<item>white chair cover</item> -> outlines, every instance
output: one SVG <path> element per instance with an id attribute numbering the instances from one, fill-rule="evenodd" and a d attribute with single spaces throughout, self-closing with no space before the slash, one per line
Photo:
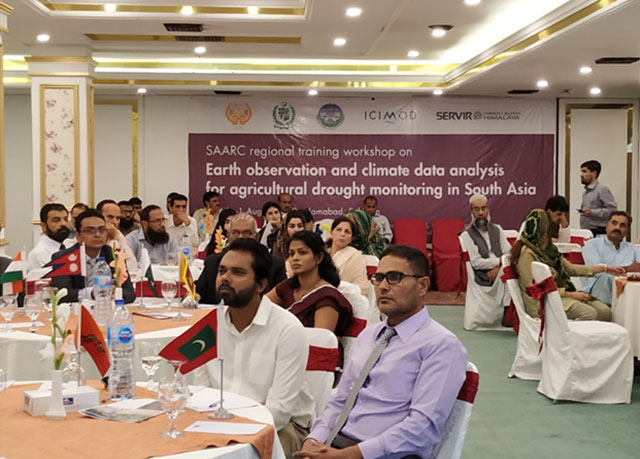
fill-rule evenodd
<path id="1" fill-rule="evenodd" d="M 305 373 L 305 377 L 309 390 L 310 395 L 314 398 L 315 404 L 315 412 L 316 416 L 320 416 L 323 412 L 325 407 L 331 396 L 334 379 L 335 371 L 323 371 L 315 370 L 311 371 L 307 370 Z M 338 340 L 334 333 L 328 330 L 319 328 L 304 328 L 308 344 L 312 346 L 334 349 L 338 349 Z"/>
<path id="2" fill-rule="evenodd" d="M 539 346 L 538 339 L 540 328 L 540 320 L 533 318 L 526 313 L 519 284 L 518 279 L 508 279 L 506 284 L 517 313 L 519 321 L 519 326 L 516 355 L 511 368 L 508 374 L 510 378 L 515 377 L 528 380 L 541 380 L 541 356 L 539 352 Z M 511 263 L 511 256 L 508 254 L 503 256 L 503 265 L 506 266 Z"/>
<path id="3" fill-rule="evenodd" d="M 585 241 L 594 237 L 592 231 L 588 229 L 584 229 L 570 228 L 570 235 L 573 237 L 580 237 L 584 239 Z"/>
<path id="4" fill-rule="evenodd" d="M 503 230 L 506 238 L 509 239 L 516 239 L 516 241 L 519 237 L 519 232 L 516 230 Z"/>
<path id="5" fill-rule="evenodd" d="M 354 317 L 362 319 L 366 321 L 369 314 L 369 303 L 366 297 L 362 295 L 359 287 L 353 284 L 341 280 L 338 289 L 352 305 Z M 343 367 L 346 365 L 350 357 L 352 344 L 356 337 L 352 337 L 342 336 L 340 340 L 343 347 L 344 359 Z"/>
<path id="6" fill-rule="evenodd" d="M 504 311 L 504 307 L 502 301 L 505 286 L 499 279 L 502 274 L 502 268 L 500 271 L 497 279 L 492 286 L 486 287 L 476 284 L 474 276 L 474 272 L 470 262 L 466 260 L 465 264 L 467 273 L 467 285 L 464 316 L 464 330 L 479 330 L 502 329 L 501 322 Z M 468 252 L 468 248 L 465 246 L 464 239 L 459 236 L 458 238 L 463 253 Z"/>
<path id="7" fill-rule="evenodd" d="M 581 252 L 582 247 L 578 244 L 574 243 L 569 243 L 555 242 L 554 244 L 558 250 L 561 254 L 565 254 L 569 253 L 573 251 L 577 251 Z"/>
<path id="8" fill-rule="evenodd" d="M 377 323 L 381 321 L 381 314 L 378 308 L 375 293 L 375 289 L 372 285 L 369 289 L 367 297 L 369 303 L 368 324 L 373 324 Z M 379 263 L 379 259 L 373 255 L 364 255 L 368 271 L 369 271 L 369 267 L 377 267 Z"/>
<path id="9" fill-rule="evenodd" d="M 545 313 L 543 337 L 544 343 L 542 354 L 542 376 L 538 388 L 539 392 L 554 400 L 567 400 L 605 404 L 620 403 L 630 403 L 633 378 L 633 362 L 628 334 L 624 328 L 614 323 L 595 321 L 569 321 L 566 316 L 559 293 L 555 291 L 544 295 Z M 532 271 L 534 280 L 539 283 L 551 275 L 549 267 L 543 263 L 532 262 Z"/>
<path id="10" fill-rule="evenodd" d="M 475 392 L 470 394 L 469 391 L 465 391 L 467 400 L 462 399 L 459 395 L 447 420 L 443 429 L 442 438 L 439 444 L 435 446 L 432 455 L 432 459 L 459 459 L 463 450 L 464 442 L 473 406 L 473 400 L 475 396 Z M 466 385 L 470 383 L 477 384 L 478 378 L 478 371 L 475 365 L 471 362 L 467 362 L 467 377 L 464 384 Z"/>

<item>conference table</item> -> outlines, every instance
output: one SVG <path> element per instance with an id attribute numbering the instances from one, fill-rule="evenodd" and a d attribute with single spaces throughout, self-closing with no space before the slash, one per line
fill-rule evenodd
<path id="1" fill-rule="evenodd" d="M 622 326 L 627 330 L 631 343 L 633 355 L 640 358 L 640 281 L 631 281 L 624 278 L 615 278 L 614 289 L 612 301 L 612 307 L 613 321 Z"/>

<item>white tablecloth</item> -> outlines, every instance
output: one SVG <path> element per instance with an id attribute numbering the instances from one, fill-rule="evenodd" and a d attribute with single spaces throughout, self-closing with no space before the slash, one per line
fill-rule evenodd
<path id="1" fill-rule="evenodd" d="M 631 343 L 633 355 L 640 358 L 640 283 L 635 283 L 629 282 L 625 287 L 621 295 L 616 298 L 614 285 L 614 292 L 612 304 L 613 321 L 627 329 Z"/>

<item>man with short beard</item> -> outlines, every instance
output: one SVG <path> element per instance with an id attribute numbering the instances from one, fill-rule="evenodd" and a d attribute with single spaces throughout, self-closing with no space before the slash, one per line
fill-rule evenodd
<path id="1" fill-rule="evenodd" d="M 138 262 L 140 264 L 142 253 L 142 248 L 146 248 L 149 254 L 150 258 L 152 264 L 165 264 L 168 253 L 178 254 L 178 244 L 172 239 L 166 231 L 166 218 L 161 208 L 156 205 L 148 205 L 140 212 L 141 228 L 130 233 L 126 238 L 128 244 L 135 255 Z"/>
<path id="2" fill-rule="evenodd" d="M 510 301 L 510 297 L 504 284 L 499 280 L 502 273 L 501 256 L 510 251 L 511 247 L 501 227 L 491 222 L 487 199 L 484 195 L 476 194 L 469 199 L 471 214 L 471 222 L 461 234 L 468 251 L 469 259 L 474 272 L 475 283 L 486 288 L 487 293 L 503 305 L 505 313 Z"/>
<path id="3" fill-rule="evenodd" d="M 127 235 L 133 231 L 140 228 L 140 224 L 134 220 L 134 216 L 135 212 L 134 207 L 129 201 L 124 200 L 117 203 L 120 208 L 120 220 L 119 229 L 123 235 Z"/>
<path id="4" fill-rule="evenodd" d="M 40 268 L 50 261 L 53 254 L 74 244 L 75 240 L 67 239 L 70 233 L 70 229 L 68 219 L 68 211 L 64 205 L 57 203 L 50 203 L 45 205 L 41 208 L 40 215 L 40 225 L 43 233 L 35 246 L 30 252 L 28 256 L 28 271 Z"/>
<path id="5" fill-rule="evenodd" d="M 273 418 L 274 424 L 285 453 L 289 455 L 300 448 L 302 441 L 308 433 L 312 421 L 313 405 L 304 378 L 309 349 L 303 326 L 294 315 L 270 301 L 264 294 L 267 290 L 270 259 L 268 250 L 255 239 L 239 238 L 231 243 L 220 261 L 216 283 L 217 290 L 227 306 L 218 308 L 217 315 L 218 359 L 224 359 L 224 386 L 237 393 L 250 398 L 266 406 Z M 211 361 L 194 371 L 194 384 L 220 388 L 220 364 L 216 361 Z"/>

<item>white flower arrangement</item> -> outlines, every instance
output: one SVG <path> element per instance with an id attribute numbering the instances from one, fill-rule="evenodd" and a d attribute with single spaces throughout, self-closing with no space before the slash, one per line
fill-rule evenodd
<path id="1" fill-rule="evenodd" d="M 68 360 L 70 355 L 70 349 L 69 344 L 74 338 L 73 334 L 68 332 L 65 327 L 71 311 L 69 304 L 58 304 L 61 299 L 67 295 L 67 289 L 61 289 L 59 292 L 51 294 L 52 302 L 51 301 L 52 315 L 52 330 L 51 339 L 40 352 L 43 358 L 53 360 L 55 370 L 60 370 L 62 365 L 63 360 Z M 62 340 L 58 345 L 58 338 Z"/>

